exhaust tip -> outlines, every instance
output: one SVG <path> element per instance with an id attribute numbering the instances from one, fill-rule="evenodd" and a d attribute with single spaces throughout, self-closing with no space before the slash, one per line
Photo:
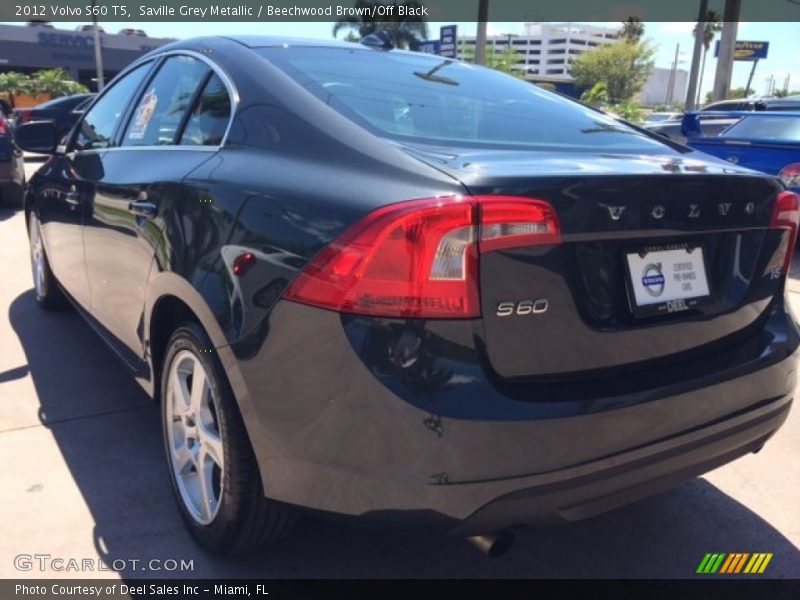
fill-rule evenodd
<path id="1" fill-rule="evenodd" d="M 514 537 L 513 533 L 507 530 L 503 530 L 496 532 L 487 534 L 468 537 L 467 541 L 477 548 L 486 555 L 493 558 L 499 557 L 505 554 L 511 547 L 514 541 Z"/>

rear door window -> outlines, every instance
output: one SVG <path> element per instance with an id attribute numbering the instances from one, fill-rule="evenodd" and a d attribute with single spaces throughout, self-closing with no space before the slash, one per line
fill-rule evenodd
<path id="1" fill-rule="evenodd" d="M 198 89 L 210 70 L 203 62 L 188 56 L 172 56 L 167 59 L 147 86 L 127 126 L 122 142 L 122 146 L 153 146 L 174 144 L 178 131 L 194 100 Z"/>
<path id="2" fill-rule="evenodd" d="M 218 75 L 213 74 L 209 79 L 197 100 L 188 119 L 180 140 L 180 145 L 220 145 L 229 124 L 231 110 L 231 101 L 226 87 Z"/>

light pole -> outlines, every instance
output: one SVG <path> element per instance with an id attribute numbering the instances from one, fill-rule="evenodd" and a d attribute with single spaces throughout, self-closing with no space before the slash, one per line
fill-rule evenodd
<path id="1" fill-rule="evenodd" d="M 486 36 L 488 16 L 488 4 L 489 0 L 479 0 L 477 29 L 475 51 L 475 63 L 479 65 L 485 65 L 486 59 Z"/>
<path id="2" fill-rule="evenodd" d="M 94 49 L 96 68 L 97 89 L 100 93 L 104 87 L 104 82 L 103 67 L 101 45 L 100 34 L 98 26 L 96 10 L 96 0 L 92 0 L 92 15 L 93 27 Z"/>

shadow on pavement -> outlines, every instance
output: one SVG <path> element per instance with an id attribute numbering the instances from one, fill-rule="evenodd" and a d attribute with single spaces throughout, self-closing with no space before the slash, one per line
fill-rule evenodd
<path id="1" fill-rule="evenodd" d="M 800 577 L 800 551 L 766 521 L 701 478 L 674 490 L 593 519 L 548 530 L 518 529 L 516 544 L 504 558 L 488 559 L 462 541 L 409 529 L 354 526 L 333 521 L 305 519 L 288 539 L 258 554 L 233 560 L 201 552 L 185 531 L 173 502 L 162 452 L 158 410 L 87 324 L 74 312 L 45 313 L 37 308 L 31 290 L 15 298 L 8 317 L 23 347 L 40 403 L 40 419 L 51 431 L 96 523 L 91 535 L 99 554 L 109 566 L 117 559 L 158 559 L 193 560 L 194 572 L 171 573 L 123 571 L 123 576 L 256 577 L 266 578 L 317 577 L 435 578 L 624 577 L 691 577 L 706 552 L 774 552 L 767 574 L 776 577 Z"/>
<path id="2" fill-rule="evenodd" d="M 0 222 L 13 218 L 20 209 L 10 208 L 2 204 L 2 199 L 0 199 Z"/>

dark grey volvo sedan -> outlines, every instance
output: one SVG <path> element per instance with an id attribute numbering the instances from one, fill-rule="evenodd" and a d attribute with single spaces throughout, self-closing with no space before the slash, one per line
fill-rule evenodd
<path id="1" fill-rule="evenodd" d="M 178 505 L 189 529 L 204 546 L 219 552 L 244 552 L 286 534 L 301 509 L 409 522 L 468 538 L 495 554 L 508 544 L 507 526 L 582 519 L 652 494 L 761 448 L 786 418 L 795 386 L 798 332 L 783 295 L 798 226 L 798 199 L 775 178 L 733 166 L 640 130 L 518 79 L 446 58 L 392 50 L 378 38 L 350 44 L 253 37 L 184 40 L 158 49 L 130 66 L 97 97 L 60 147 L 52 123 L 32 122 L 18 127 L 19 146 L 52 155 L 31 180 L 25 200 L 37 301 L 46 309 L 71 301 L 121 357 L 135 377 L 162 406 L 165 454 Z"/>

